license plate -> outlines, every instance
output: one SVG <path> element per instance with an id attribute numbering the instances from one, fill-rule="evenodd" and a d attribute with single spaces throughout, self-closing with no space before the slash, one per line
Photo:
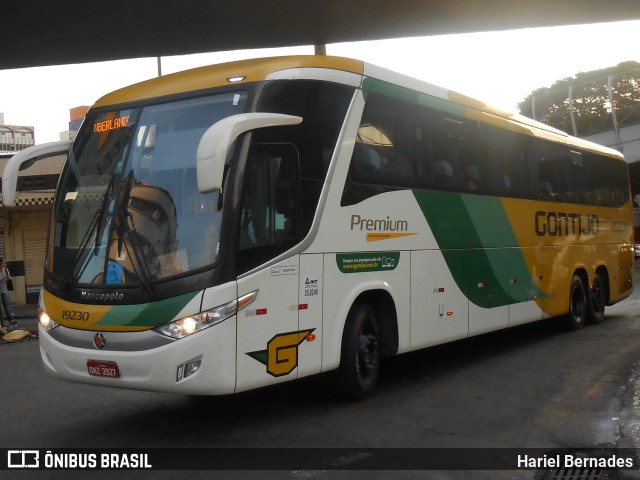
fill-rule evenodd
<path id="1" fill-rule="evenodd" d="M 116 378 L 120 377 L 119 369 L 117 363 L 113 361 L 108 361 L 88 360 L 87 363 L 88 373 L 93 376 L 106 377 Z"/>

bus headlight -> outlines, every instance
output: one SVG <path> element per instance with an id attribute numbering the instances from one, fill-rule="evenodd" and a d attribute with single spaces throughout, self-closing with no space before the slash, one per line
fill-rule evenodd
<path id="1" fill-rule="evenodd" d="M 39 308 L 38 313 L 39 322 L 42 327 L 45 331 L 49 331 L 58 326 L 57 322 L 51 319 L 47 313 L 43 310 Z"/>
<path id="2" fill-rule="evenodd" d="M 180 339 L 207 328 L 222 322 L 236 314 L 239 310 L 249 304 L 256 298 L 258 290 L 232 301 L 204 312 L 182 318 L 156 328 L 156 331 L 171 338 Z"/>

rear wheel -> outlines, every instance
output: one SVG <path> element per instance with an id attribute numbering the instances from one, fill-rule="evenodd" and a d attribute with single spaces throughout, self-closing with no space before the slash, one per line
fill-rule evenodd
<path id="1" fill-rule="evenodd" d="M 343 394 L 349 399 L 364 399 L 374 391 L 379 373 L 381 356 L 378 338 L 378 327 L 373 310 L 368 305 L 355 305 L 352 310 L 347 320 L 343 337 L 340 364 L 338 374 Z"/>
<path id="2" fill-rule="evenodd" d="M 600 274 L 596 274 L 594 279 L 593 284 L 588 296 L 589 297 L 587 315 L 587 320 L 589 323 L 596 324 L 601 323 L 604 319 L 605 309 L 607 301 L 606 289 L 605 284 Z"/>
<path id="3" fill-rule="evenodd" d="M 587 297 L 584 284 L 582 280 L 578 275 L 574 275 L 571 282 L 569 293 L 569 310 L 565 317 L 565 324 L 569 330 L 576 330 L 584 326 L 587 316 Z"/>

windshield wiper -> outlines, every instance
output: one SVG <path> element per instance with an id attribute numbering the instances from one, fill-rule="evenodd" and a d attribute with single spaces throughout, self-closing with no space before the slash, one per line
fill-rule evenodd
<path id="1" fill-rule="evenodd" d="M 115 182 L 115 174 L 111 180 L 109 185 L 102 200 L 101 206 L 96 213 L 99 214 L 99 220 L 97 226 L 96 236 L 94 250 L 94 255 L 97 255 L 99 249 L 101 245 L 101 229 L 100 227 L 103 223 L 105 211 L 107 211 L 108 206 L 110 198 L 110 194 L 113 190 L 113 186 Z M 113 212 L 108 212 L 111 214 Z"/>
<path id="2" fill-rule="evenodd" d="M 62 292 L 70 279 L 76 272 L 78 265 L 88 257 L 85 253 L 90 241 L 91 236 L 97 229 L 96 236 L 96 242 L 94 252 L 96 256 L 99 246 L 100 226 L 103 221 L 107 203 L 114 184 L 114 174 L 103 196 L 100 208 L 95 212 L 90 224 L 83 237 L 77 249 L 74 257 L 69 268 L 58 287 L 58 292 Z"/>

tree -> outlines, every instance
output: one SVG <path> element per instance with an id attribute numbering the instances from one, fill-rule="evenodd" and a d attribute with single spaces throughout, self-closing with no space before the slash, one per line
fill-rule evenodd
<path id="1" fill-rule="evenodd" d="M 586 135 L 600 131 L 613 129 L 612 109 L 614 110 L 618 126 L 622 126 L 640 122 L 640 63 L 633 61 L 626 61 L 616 66 L 598 70 L 577 73 L 574 77 L 568 77 L 557 81 L 549 87 L 543 87 L 534 91 L 518 104 L 519 109 L 522 114 L 543 122 L 571 134 Z M 607 88 L 611 77 L 611 98 Z M 573 120 L 571 115 L 573 110 Z"/>

